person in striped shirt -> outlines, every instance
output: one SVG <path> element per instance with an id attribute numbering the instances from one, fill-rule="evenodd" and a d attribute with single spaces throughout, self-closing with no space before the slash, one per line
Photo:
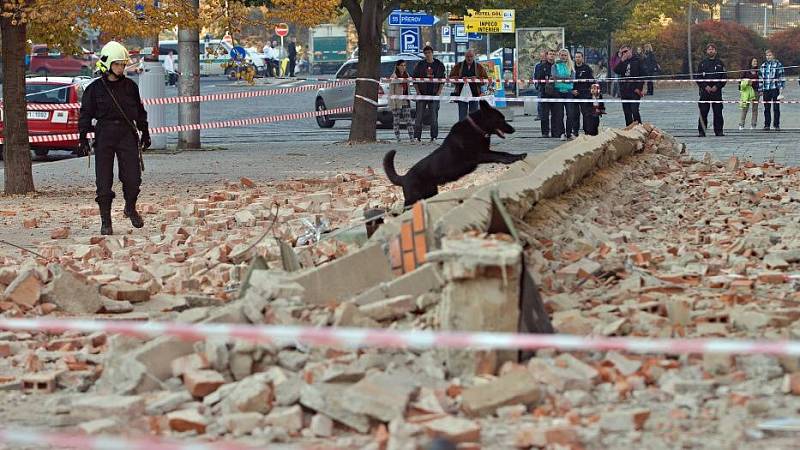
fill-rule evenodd
<path id="1" fill-rule="evenodd" d="M 760 90 L 763 94 L 765 123 L 763 130 L 769 132 L 771 123 L 775 131 L 780 131 L 780 105 L 777 103 L 769 103 L 783 100 L 782 92 L 785 84 L 784 69 L 780 61 L 776 59 L 772 50 L 768 49 L 765 53 L 766 57 L 766 61 L 761 66 L 759 75 L 760 83 Z M 774 123 L 772 120 L 772 113 L 774 110 Z"/>

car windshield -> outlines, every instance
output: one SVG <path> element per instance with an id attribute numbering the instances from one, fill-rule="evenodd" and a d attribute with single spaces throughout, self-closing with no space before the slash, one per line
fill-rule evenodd
<path id="1" fill-rule="evenodd" d="M 68 102 L 68 94 L 69 92 L 68 85 L 46 84 L 26 84 L 26 99 L 28 103 L 64 104 Z"/>
<path id="2" fill-rule="evenodd" d="M 342 79 L 352 79 L 357 78 L 357 63 L 353 62 L 345 65 L 340 71 L 337 78 Z M 396 62 L 392 61 L 380 63 L 380 78 L 387 78 L 391 76 L 395 68 Z M 416 60 L 409 60 L 407 65 L 409 73 L 413 72 L 413 68 L 416 64 Z"/>

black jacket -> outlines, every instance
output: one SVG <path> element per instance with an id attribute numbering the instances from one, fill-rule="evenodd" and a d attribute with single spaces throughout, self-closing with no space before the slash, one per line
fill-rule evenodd
<path id="1" fill-rule="evenodd" d="M 717 58 L 712 59 L 706 58 L 701 62 L 697 68 L 695 75 L 698 80 L 697 83 L 699 90 L 700 96 L 707 94 L 704 89 L 708 86 L 714 86 L 718 89 L 716 94 L 721 94 L 722 88 L 726 85 L 726 81 L 703 81 L 701 80 L 718 79 L 723 79 L 727 78 L 727 74 L 725 72 L 725 67 L 722 61 Z"/>
<path id="2" fill-rule="evenodd" d="M 419 61 L 415 67 L 413 74 L 413 78 L 429 78 L 442 79 L 446 77 L 445 72 L 445 68 L 443 64 L 440 60 L 434 58 L 433 62 L 429 63 L 425 60 Z M 439 90 L 443 83 L 437 82 L 416 82 L 415 85 L 418 94 L 434 96 L 439 94 Z"/>
<path id="3" fill-rule="evenodd" d="M 654 53 L 652 52 L 645 52 L 642 61 L 643 68 L 644 74 L 649 76 L 656 75 L 659 71 L 659 66 Z"/>
<path id="4" fill-rule="evenodd" d="M 584 81 L 582 82 L 574 82 L 573 89 L 578 91 L 580 98 L 591 98 L 591 86 L 594 81 Z M 593 69 L 589 65 L 584 63 L 582 66 L 575 66 L 575 76 L 576 80 L 587 79 L 594 79 Z"/>
<path id="5" fill-rule="evenodd" d="M 550 80 L 552 76 L 552 70 L 553 64 L 547 61 L 543 61 L 535 66 L 534 71 L 534 79 L 542 81 Z M 553 83 L 538 83 L 538 90 L 540 95 L 544 97 L 546 92 L 546 88 L 548 85 L 553 86 Z"/>
<path id="6" fill-rule="evenodd" d="M 289 59 L 296 59 L 297 54 L 296 45 L 294 42 L 290 42 L 287 47 L 287 55 Z"/>
<path id="7" fill-rule="evenodd" d="M 138 130 L 144 132 L 148 130 L 147 114 L 141 100 L 137 84 L 128 77 L 124 77 L 115 81 L 108 80 L 107 75 L 103 75 L 88 86 L 83 93 L 79 118 L 79 132 L 81 136 L 93 130 L 92 119 L 97 119 L 97 125 L 102 126 L 104 121 L 125 121 L 125 118 L 116 105 L 103 84 L 104 81 L 109 89 L 113 93 L 129 120 L 133 121 Z"/>
<path id="8" fill-rule="evenodd" d="M 614 71 L 620 78 L 635 78 L 639 80 L 635 81 L 629 82 L 624 81 L 620 82 L 620 94 L 622 99 L 639 99 L 642 97 L 636 94 L 635 90 L 643 91 L 644 85 L 644 81 L 639 78 L 643 75 L 641 64 L 641 61 L 636 54 L 629 59 L 624 61 L 620 61 L 614 69 Z"/>

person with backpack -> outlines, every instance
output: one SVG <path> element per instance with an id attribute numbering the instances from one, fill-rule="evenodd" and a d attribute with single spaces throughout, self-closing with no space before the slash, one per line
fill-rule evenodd
<path id="1" fill-rule="evenodd" d="M 114 178 L 114 160 L 116 156 L 125 201 L 124 214 L 135 228 L 141 228 L 145 225 L 136 207 L 140 189 L 143 165 L 140 150 L 149 148 L 151 143 L 146 112 L 141 100 L 137 84 L 125 75 L 125 68 L 129 60 L 128 50 L 117 41 L 110 41 L 101 50 L 97 66 L 102 75 L 85 89 L 82 99 L 79 118 L 79 144 L 81 153 L 90 154 L 91 150 L 87 134 L 93 130 L 95 134 L 96 201 L 100 210 L 102 235 L 113 235 L 111 207 L 115 194 L 112 189 Z M 98 122 L 92 127 L 93 118 Z"/>
<path id="2" fill-rule="evenodd" d="M 479 109 L 479 101 L 469 101 L 470 98 L 476 98 L 481 96 L 481 86 L 485 84 L 488 78 L 488 74 L 483 66 L 475 60 L 473 49 L 468 49 L 465 54 L 465 58 L 461 63 L 454 65 L 449 75 L 450 79 L 471 78 L 477 77 L 481 81 L 468 83 L 462 82 L 457 82 L 452 95 L 462 100 L 457 100 L 459 115 L 459 121 L 465 120 L 468 114 Z M 464 89 L 466 85 L 467 89 Z"/>

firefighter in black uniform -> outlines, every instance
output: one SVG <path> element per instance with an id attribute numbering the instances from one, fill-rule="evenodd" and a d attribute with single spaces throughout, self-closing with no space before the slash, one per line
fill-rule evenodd
<path id="1" fill-rule="evenodd" d="M 726 81 L 719 81 L 727 78 L 723 62 L 718 59 L 716 45 L 712 43 L 708 43 L 706 50 L 707 56 L 699 65 L 695 73 L 699 90 L 700 101 L 715 101 L 720 103 L 699 103 L 700 117 L 698 123 L 698 131 L 700 137 L 705 137 L 708 126 L 708 114 L 710 109 L 713 110 L 713 129 L 716 136 L 724 136 L 724 125 L 722 97 L 722 89 L 726 85 Z M 715 81 L 702 81 L 704 80 L 717 80 Z"/>
<path id="2" fill-rule="evenodd" d="M 129 61 L 128 51 L 119 42 L 111 41 L 102 48 L 97 66 L 102 76 L 89 85 L 83 94 L 79 121 L 80 142 L 81 150 L 86 152 L 90 150 L 87 133 L 95 131 L 96 188 L 97 200 L 101 215 L 101 235 L 112 235 L 111 205 L 115 195 L 112 189 L 114 171 L 113 166 L 116 155 L 125 202 L 124 215 L 131 220 L 131 224 L 138 229 L 144 226 L 143 220 L 136 208 L 141 182 L 141 159 L 140 148 L 145 149 L 151 145 L 146 112 L 141 101 L 137 84 L 125 76 L 125 68 Z M 96 119 L 96 126 L 92 126 L 92 119 Z"/>

